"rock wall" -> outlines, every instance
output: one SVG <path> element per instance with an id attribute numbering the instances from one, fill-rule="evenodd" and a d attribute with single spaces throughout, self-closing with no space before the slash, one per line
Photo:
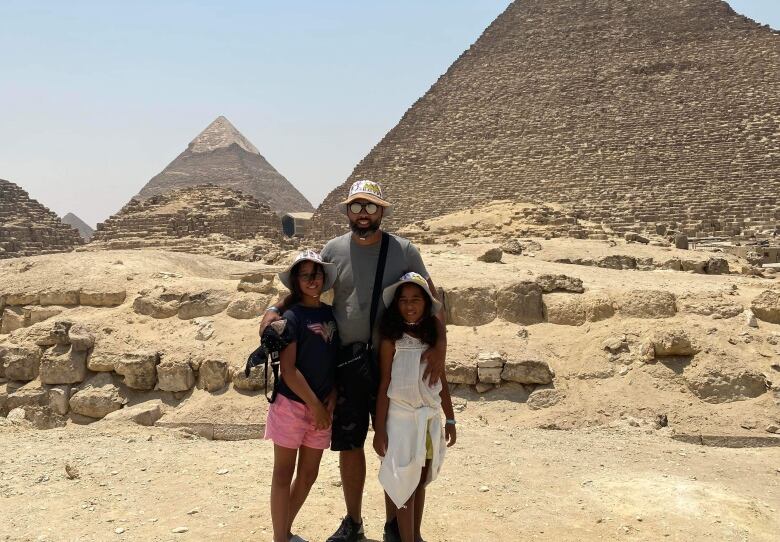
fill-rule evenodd
<path id="1" fill-rule="evenodd" d="M 617 231 L 653 231 L 657 222 L 672 223 L 686 235 L 735 234 L 774 226 L 780 219 L 780 34 L 738 14 L 721 0 L 523 0 L 510 5 L 354 169 L 348 180 L 325 199 L 313 216 L 312 237 L 326 238 L 346 230 L 346 224 L 336 207 L 353 181 L 366 177 L 383 183 L 388 197 L 396 206 L 390 228 L 498 199 L 573 204 L 582 219 L 606 223 Z"/>
<path id="2" fill-rule="evenodd" d="M 0 258 L 10 258 L 69 251 L 83 243 L 78 231 L 62 223 L 58 216 L 35 200 L 30 198 L 26 191 L 9 181 L 0 179 Z"/>

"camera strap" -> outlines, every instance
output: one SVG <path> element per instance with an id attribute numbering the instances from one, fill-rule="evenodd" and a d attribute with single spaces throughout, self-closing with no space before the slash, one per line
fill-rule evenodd
<path id="1" fill-rule="evenodd" d="M 372 297 L 370 313 L 370 324 L 369 339 L 367 343 L 367 350 L 371 352 L 373 338 L 374 328 L 378 307 L 379 299 L 382 293 L 382 286 L 386 263 L 389 244 L 389 234 L 383 231 L 378 261 L 377 265 L 372 293 Z"/>

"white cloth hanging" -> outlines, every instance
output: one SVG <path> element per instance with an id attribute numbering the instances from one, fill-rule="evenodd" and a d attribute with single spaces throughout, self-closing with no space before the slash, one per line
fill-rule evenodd
<path id="1" fill-rule="evenodd" d="M 441 417 L 441 400 L 439 394 L 442 388 L 441 382 L 431 387 L 421 378 L 427 364 L 421 361 L 421 355 L 429 347 L 418 339 L 405 334 L 396 342 L 388 394 L 390 400 L 386 424 L 388 440 L 388 447 L 379 471 L 379 481 L 397 507 L 402 507 L 417 488 L 426 459 L 426 437 L 430 435 L 433 454 L 425 485 L 437 478 L 445 455 L 446 445 Z"/>

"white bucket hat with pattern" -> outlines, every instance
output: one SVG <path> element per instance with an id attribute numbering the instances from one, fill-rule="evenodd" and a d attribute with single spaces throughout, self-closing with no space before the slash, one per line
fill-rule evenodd
<path id="1" fill-rule="evenodd" d="M 384 289 L 383 294 L 383 301 L 386 307 L 390 307 L 394 300 L 397 289 L 402 285 L 408 283 L 412 283 L 421 287 L 431 300 L 431 315 L 435 315 L 442 309 L 442 303 L 433 296 L 430 290 L 427 280 L 419 274 L 415 272 L 408 272 L 401 277 L 397 282 Z"/>
<path id="2" fill-rule="evenodd" d="M 325 276 L 323 284 L 322 293 L 332 288 L 335 282 L 337 274 L 336 266 L 332 263 L 328 263 L 323 261 L 319 253 L 313 250 L 306 250 L 299 253 L 285 271 L 279 273 L 279 278 L 284 286 L 291 290 L 292 280 L 291 273 L 294 267 L 305 261 L 310 261 L 323 266 Z"/>
<path id="3" fill-rule="evenodd" d="M 354 182 L 351 186 L 347 199 L 340 203 L 339 207 L 342 213 L 347 214 L 349 204 L 356 200 L 361 199 L 374 203 L 379 206 L 383 207 L 383 217 L 391 216 L 392 212 L 392 205 L 384 198 L 383 191 L 381 184 L 377 182 L 364 179 Z"/>

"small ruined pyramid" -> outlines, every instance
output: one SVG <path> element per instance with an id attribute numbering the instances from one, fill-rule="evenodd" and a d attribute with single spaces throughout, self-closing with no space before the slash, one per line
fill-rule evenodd
<path id="1" fill-rule="evenodd" d="M 77 230 L 84 241 L 88 242 L 91 240 L 94 230 L 76 215 L 72 213 L 68 213 L 61 219 L 63 223 L 68 225 Z"/>
<path id="2" fill-rule="evenodd" d="M 780 221 L 780 33 L 734 12 L 725 1 L 713 0 L 515 0 L 414 105 L 356 167 L 347 181 L 328 195 L 312 217 L 311 236 L 323 238 L 346 231 L 346 221 L 336 208 L 353 181 L 365 178 L 383 183 L 389 200 L 395 205 L 391 228 L 500 199 L 522 202 L 570 204 L 579 217 L 616 230 L 660 231 L 664 224 L 690 235 L 734 235 L 769 229 Z"/>
<path id="3" fill-rule="evenodd" d="M 71 251 L 74 247 L 83 243 L 78 232 L 61 221 L 56 214 L 29 196 L 23 189 L 7 180 L 0 179 L 0 259 L 10 258 Z"/>
<path id="4" fill-rule="evenodd" d="M 256 147 L 243 136 L 224 116 L 219 116 L 188 145 L 187 149 L 142 188 L 137 196 L 143 199 L 175 189 L 210 183 L 240 191 L 268 204 L 277 214 L 282 215 L 289 212 L 299 212 L 314 211 L 311 203 L 259 153 Z"/>

